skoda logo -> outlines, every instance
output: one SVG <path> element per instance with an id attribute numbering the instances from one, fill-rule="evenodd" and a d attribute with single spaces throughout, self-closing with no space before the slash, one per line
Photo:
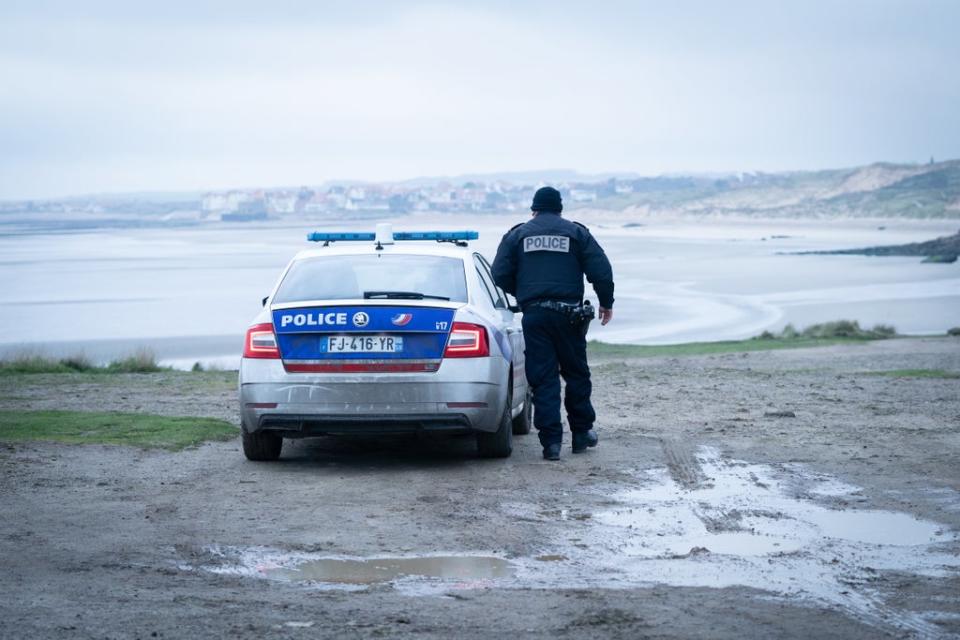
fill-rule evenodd
<path id="1" fill-rule="evenodd" d="M 364 312 L 358 312 L 353 315 L 352 321 L 354 325 L 358 327 L 362 327 L 366 326 L 369 322 L 369 316 Z"/>

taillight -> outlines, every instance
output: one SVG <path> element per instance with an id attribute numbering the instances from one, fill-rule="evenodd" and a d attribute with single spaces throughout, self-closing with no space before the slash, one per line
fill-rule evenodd
<path id="1" fill-rule="evenodd" d="M 489 346 L 486 328 L 480 325 L 462 322 L 454 322 L 443 357 L 450 358 L 461 358 L 489 356 Z"/>
<path id="2" fill-rule="evenodd" d="M 280 355 L 272 323 L 263 323 L 252 326 L 247 331 L 243 355 L 244 358 L 278 359 Z"/>

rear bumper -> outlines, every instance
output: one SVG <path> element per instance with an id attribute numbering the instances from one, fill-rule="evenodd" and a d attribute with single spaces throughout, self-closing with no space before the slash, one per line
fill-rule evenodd
<path id="1" fill-rule="evenodd" d="M 240 407 L 243 429 L 252 432 L 265 430 L 283 433 L 286 438 L 328 434 L 496 431 L 507 399 L 508 363 L 502 358 L 486 358 L 445 360 L 437 373 L 383 373 L 371 374 L 287 373 L 278 360 L 242 360 L 240 376 Z"/>
<path id="2" fill-rule="evenodd" d="M 327 435 L 379 435 L 413 433 L 468 433 L 475 430 L 469 418 L 465 414 L 382 415 L 364 415 L 360 416 L 267 414 L 259 417 L 259 430 L 275 433 L 287 438 L 294 438 Z"/>

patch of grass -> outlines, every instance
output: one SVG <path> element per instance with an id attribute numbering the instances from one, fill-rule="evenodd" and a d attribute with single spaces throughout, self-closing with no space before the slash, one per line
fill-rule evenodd
<path id="1" fill-rule="evenodd" d="M 839 320 L 810 326 L 800 331 L 790 324 L 777 334 L 765 331 L 758 336 L 749 339 L 733 341 L 699 342 L 665 345 L 634 345 L 612 344 L 594 341 L 588 343 L 588 353 L 597 356 L 638 357 L 702 355 L 828 346 L 840 344 L 855 344 L 870 340 L 886 339 L 900 336 L 895 328 L 888 325 L 877 325 L 870 329 L 862 329 L 857 321 Z"/>
<path id="2" fill-rule="evenodd" d="M 704 355 L 800 348 L 818 347 L 842 344 L 861 344 L 863 339 L 837 338 L 817 338 L 807 339 L 801 338 L 789 340 L 752 338 L 738 341 L 699 342 L 668 345 L 636 345 L 614 344 L 592 341 L 588 342 L 588 352 L 595 356 L 642 357 Z"/>
<path id="3" fill-rule="evenodd" d="M 780 333 L 765 331 L 754 339 L 761 340 L 787 340 L 810 339 L 829 339 L 840 338 L 870 340 L 894 338 L 898 335 L 894 326 L 878 324 L 871 329 L 862 329 L 857 321 L 843 320 L 829 322 L 811 325 L 799 331 L 791 324 L 786 325 Z"/>
<path id="4" fill-rule="evenodd" d="M 170 368 L 159 366 L 154 353 L 148 349 L 139 349 L 128 356 L 115 360 L 104 366 L 95 365 L 87 356 L 81 353 L 58 359 L 51 358 L 40 353 L 29 351 L 21 353 L 0 362 L 0 375 L 21 374 L 80 373 L 153 373 L 167 370 Z"/>
<path id="5" fill-rule="evenodd" d="M 96 367 L 84 353 L 79 352 L 70 356 L 58 359 L 52 359 L 46 356 L 42 351 L 33 349 L 25 349 L 18 352 L 4 360 L 0 360 L 0 374 L 59 373 L 84 372 L 96 369 Z"/>
<path id="6" fill-rule="evenodd" d="M 124 358 L 110 362 L 106 368 L 109 371 L 123 373 L 153 373 L 163 370 L 157 363 L 153 350 L 142 348 Z"/>
<path id="7" fill-rule="evenodd" d="M 898 370 L 875 371 L 864 372 L 865 375 L 884 376 L 902 378 L 930 378 L 953 379 L 960 379 L 960 372 L 953 372 L 941 369 L 896 369 Z"/>
<path id="8" fill-rule="evenodd" d="M 95 366 L 89 358 L 83 353 L 80 353 L 60 359 L 59 363 L 72 371 L 81 372 L 89 371 L 95 369 Z"/>
<path id="9" fill-rule="evenodd" d="M 210 440 L 227 440 L 237 436 L 238 431 L 236 427 L 224 421 L 211 418 L 193 417 L 171 417 L 145 414 L 65 411 L 0 411 L 0 440 L 13 441 L 53 441 L 71 444 L 113 444 L 173 450 L 178 450 Z"/>
<path id="10" fill-rule="evenodd" d="M 19 354 L 6 360 L 0 361 L 0 374 L 25 374 L 48 373 L 69 373 L 75 370 L 60 361 L 56 361 L 39 355 L 29 354 Z"/>

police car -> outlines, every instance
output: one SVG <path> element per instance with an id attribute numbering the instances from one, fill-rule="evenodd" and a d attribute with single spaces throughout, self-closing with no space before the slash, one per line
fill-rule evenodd
<path id="1" fill-rule="evenodd" d="M 249 460 L 275 460 L 280 456 L 283 439 L 325 435 L 439 432 L 475 434 L 479 453 L 485 457 L 508 457 L 512 451 L 512 435 L 529 432 L 531 421 L 530 394 L 524 372 L 524 344 L 518 308 L 493 282 L 486 258 L 470 250 L 466 241 L 479 237 L 475 231 L 394 233 L 390 224 L 379 224 L 375 233 L 311 233 L 307 240 L 324 243 L 320 247 L 300 252 L 291 260 L 247 332 L 239 377 L 243 450 Z"/>

